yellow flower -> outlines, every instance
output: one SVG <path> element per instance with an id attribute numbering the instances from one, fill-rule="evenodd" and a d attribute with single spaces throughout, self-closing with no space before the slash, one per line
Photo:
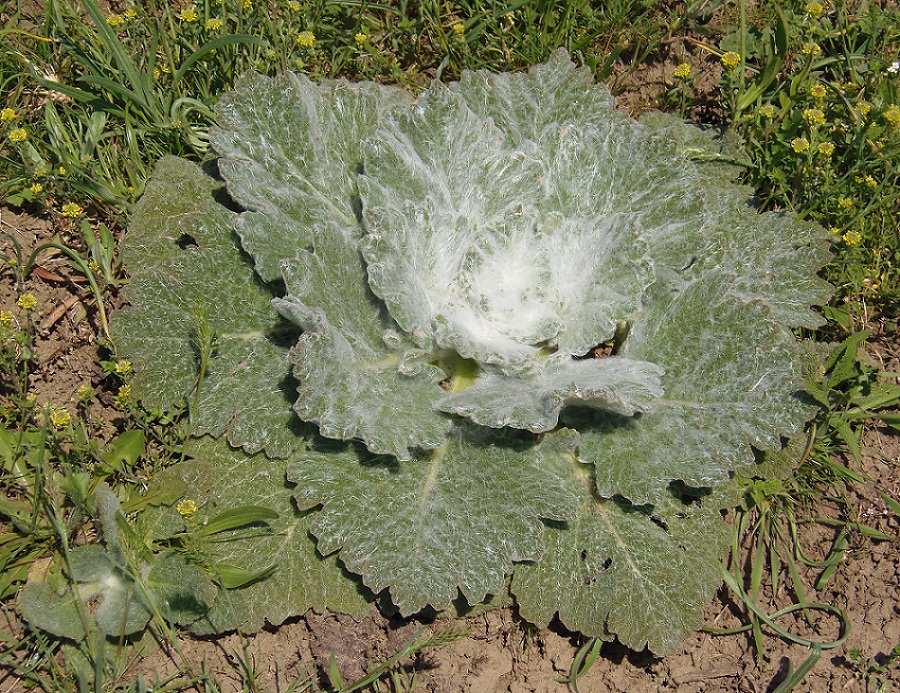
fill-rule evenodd
<path id="1" fill-rule="evenodd" d="M 721 62 L 727 69 L 732 70 L 736 68 L 740 64 L 741 58 L 740 54 L 734 51 L 726 51 L 721 57 Z"/>
<path id="2" fill-rule="evenodd" d="M 131 8 L 125 10 L 124 15 L 125 19 L 129 20 L 133 20 L 137 17 L 137 13 L 135 9 Z"/>
<path id="3" fill-rule="evenodd" d="M 295 12 L 300 11 L 301 5 L 298 0 L 290 0 L 287 4 L 289 9 Z"/>
<path id="4" fill-rule="evenodd" d="M 132 393 L 132 389 L 131 385 L 125 384 L 120 387 L 114 399 L 116 405 L 120 408 L 124 408 L 131 398 Z"/>
<path id="5" fill-rule="evenodd" d="M 23 128 L 17 128 L 10 131 L 8 136 L 10 141 L 14 143 L 19 143 L 23 142 L 28 139 L 28 132 Z"/>
<path id="6" fill-rule="evenodd" d="M 0 310 L 0 326 L 8 326 L 12 323 L 13 317 L 12 312 L 5 310 Z"/>
<path id="7" fill-rule="evenodd" d="M 5 123 L 15 120 L 16 116 L 16 112 L 13 108 L 7 107 L 0 110 L 0 122 Z"/>
<path id="8" fill-rule="evenodd" d="M 683 62 L 676 66 L 674 73 L 675 77 L 682 79 L 686 79 L 691 73 L 692 68 L 690 64 L 686 62 Z"/>
<path id="9" fill-rule="evenodd" d="M 842 238 L 848 246 L 855 246 L 861 243 L 862 237 L 860 233 L 856 231 L 848 231 L 843 234 Z"/>
<path id="10" fill-rule="evenodd" d="M 809 149 L 810 143 L 806 138 L 802 137 L 798 137 L 793 139 L 791 143 L 791 147 L 797 154 L 805 152 Z"/>
<path id="11" fill-rule="evenodd" d="M 60 176 L 66 176 L 68 172 L 65 166 L 60 165 L 57 170 L 57 174 Z"/>
<path id="12" fill-rule="evenodd" d="M 88 266 L 91 271 L 98 274 L 101 270 L 101 266 L 97 261 L 92 259 L 88 262 Z"/>
<path id="13" fill-rule="evenodd" d="M 821 49 L 818 43 L 814 42 L 805 42 L 801 48 L 801 52 L 805 55 L 815 55 L 819 53 Z"/>
<path id="14" fill-rule="evenodd" d="M 81 403 L 85 403 L 93 397 L 94 393 L 94 389 L 90 385 L 84 384 L 78 388 L 76 392 L 76 396 Z"/>
<path id="15" fill-rule="evenodd" d="M 854 205 L 853 198 L 843 197 L 838 200 L 838 208 L 845 211 L 851 209 Z"/>
<path id="16" fill-rule="evenodd" d="M 759 114 L 764 117 L 770 119 L 774 117 L 776 111 L 775 107 L 771 104 L 767 104 L 760 107 Z"/>
<path id="17" fill-rule="evenodd" d="M 806 6 L 806 10 L 810 17 L 814 19 L 817 18 L 824 13 L 825 8 L 821 3 L 817 2 L 809 2 Z"/>
<path id="18" fill-rule="evenodd" d="M 211 32 L 219 30 L 224 25 L 221 19 L 216 18 L 212 18 L 207 20 L 205 24 L 205 30 Z"/>
<path id="19" fill-rule="evenodd" d="M 868 115 L 871 110 L 872 106 L 868 102 L 864 101 L 859 101 L 856 105 L 860 116 L 864 118 Z"/>
<path id="20" fill-rule="evenodd" d="M 120 26 L 125 23 L 125 18 L 121 15 L 114 13 L 112 13 L 106 17 L 106 21 L 108 25 L 115 28 Z"/>
<path id="21" fill-rule="evenodd" d="M 42 192 L 43 190 L 43 185 L 40 183 L 35 183 L 30 186 L 29 190 L 34 194 L 38 194 Z"/>
<path id="22" fill-rule="evenodd" d="M 71 416 L 66 408 L 61 408 L 57 409 L 54 409 L 50 415 L 50 421 L 56 429 L 61 429 L 67 427 L 71 422 Z"/>
<path id="23" fill-rule="evenodd" d="M 888 123 L 895 127 L 900 127 L 900 108 L 896 105 L 891 105 L 884 111 L 883 116 Z"/>
<path id="24" fill-rule="evenodd" d="M 252 9 L 253 5 L 252 0 L 243 0 L 242 7 L 243 11 L 248 11 Z"/>
<path id="25" fill-rule="evenodd" d="M 462 36 L 465 31 L 465 25 L 461 22 L 457 22 L 452 25 L 452 29 L 457 36 Z"/>
<path id="26" fill-rule="evenodd" d="M 357 45 L 361 47 L 367 41 L 369 37 L 367 34 L 360 32 L 356 33 L 354 38 Z"/>
<path id="27" fill-rule="evenodd" d="M 835 150 L 835 145 L 831 142 L 822 142 L 818 145 L 817 149 L 819 153 L 825 156 L 832 156 Z"/>
<path id="28" fill-rule="evenodd" d="M 132 373 L 132 365 L 130 361 L 125 359 L 121 359 L 116 361 L 114 368 L 114 372 L 121 377 L 126 377 Z"/>
<path id="29" fill-rule="evenodd" d="M 821 84 L 817 84 L 811 87 L 810 92 L 813 98 L 819 101 L 823 100 L 827 93 L 825 86 Z"/>
<path id="30" fill-rule="evenodd" d="M 64 217 L 71 218 L 76 218 L 82 214 L 84 210 L 81 206 L 74 202 L 70 202 L 65 204 L 61 206 L 61 212 Z"/>
<path id="31" fill-rule="evenodd" d="M 316 41 L 316 37 L 312 32 L 307 30 L 299 33 L 296 38 L 298 44 L 303 47 L 308 48 L 312 47 Z"/>
<path id="32" fill-rule="evenodd" d="M 817 108 L 804 109 L 802 116 L 810 127 L 820 127 L 826 124 L 826 119 L 823 111 Z"/>
<path id="33" fill-rule="evenodd" d="M 36 307 L 37 303 L 36 297 L 31 293 L 25 293 L 18 297 L 17 305 L 24 310 L 29 311 L 33 310 Z"/>
<path id="34" fill-rule="evenodd" d="M 188 7 L 184 8 L 179 12 L 178 16 L 182 21 L 190 23 L 194 22 L 198 20 L 199 16 L 196 10 L 192 5 Z"/>
<path id="35" fill-rule="evenodd" d="M 185 518 L 193 516 L 197 510 L 197 505 L 192 499 L 186 499 L 179 502 L 176 507 L 177 510 L 180 515 Z"/>

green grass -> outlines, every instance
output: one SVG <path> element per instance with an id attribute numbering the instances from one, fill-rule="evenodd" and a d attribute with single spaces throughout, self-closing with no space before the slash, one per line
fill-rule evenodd
<path id="1" fill-rule="evenodd" d="M 562 45 L 616 93 L 631 87 L 641 66 L 666 60 L 663 81 L 647 85 L 646 102 L 695 120 L 732 128 L 742 142 L 734 155 L 764 209 L 787 209 L 829 231 L 834 257 L 823 273 L 837 290 L 825 313 L 830 323 L 812 338 L 843 343 L 827 361 L 816 398 L 822 410 L 811 428 L 806 458 L 794 477 L 764 486 L 749 478 L 736 523 L 733 580 L 750 603 L 758 597 L 764 580 L 790 579 L 799 604 L 806 604 L 800 573 L 803 566 L 819 569 L 818 588 L 837 570 L 850 536 L 890 540 L 853 520 L 848 489 L 867 482 L 857 470 L 860 428 L 873 419 L 899 428 L 897 374 L 884 374 L 860 356 L 868 325 L 896 334 L 900 283 L 900 10 L 869 2 L 682 2 L 460 0 L 456 3 L 348 0 L 218 0 L 118 3 L 105 16 L 93 0 L 46 0 L 39 15 L 28 15 L 23 2 L 0 2 L 0 196 L 8 205 L 50 217 L 64 234 L 28 258 L 5 232 L 2 245 L 10 265 L 4 272 L 19 302 L 0 312 L 0 475 L 6 498 L 0 505 L 0 599 L 9 604 L 30 569 L 97 531 L 96 492 L 102 483 L 114 487 L 130 517 L 140 516 L 145 481 L 181 455 L 189 423 L 180 412 L 148 412 L 130 396 L 128 364 L 118 360 L 105 332 L 107 303 L 126 279 L 115 242 L 158 157 L 172 153 L 199 161 L 208 154 L 208 130 L 215 125 L 215 101 L 247 71 L 303 70 L 316 78 L 344 77 L 394 83 L 417 91 L 435 77 L 454 79 L 465 69 L 514 70 L 540 62 Z M 41 365 L 36 348 L 38 315 L 49 310 L 29 293 L 32 264 L 51 251 L 67 257 L 71 274 L 88 280 L 99 334 L 108 354 L 100 387 L 120 413 L 112 435 L 89 412 L 99 393 L 88 387 L 72 394 L 71 404 L 35 402 L 32 375 Z M 120 688 L 121 651 L 112 652 L 94 637 L 75 647 L 36 632 L 6 646 L 2 664 L 17 668 L 24 680 L 51 690 Z M 817 506 L 837 503 L 833 551 L 813 562 L 798 542 L 798 526 L 817 520 Z M 407 686 L 392 661 L 361 686 L 377 691 Z M 189 672 L 168 687 L 213 690 L 217 685 L 202 672 Z M 572 683 L 595 660 L 595 644 L 590 642 L 573 667 Z M 762 653 L 764 614 L 747 613 L 757 650 Z M 177 643 L 177 633 L 156 619 L 151 627 L 158 640 Z M 247 690 L 255 690 L 255 672 L 246 656 L 238 672 Z M 292 683 L 292 690 L 313 690 L 312 679 Z M 881 494 L 895 513 L 900 503 Z M 882 672 L 865 659 L 871 677 Z"/>

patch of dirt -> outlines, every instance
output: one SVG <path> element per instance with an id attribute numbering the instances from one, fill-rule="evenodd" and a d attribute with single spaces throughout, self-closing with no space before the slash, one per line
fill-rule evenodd
<path id="1" fill-rule="evenodd" d="M 44 404 L 63 406 L 75 404 L 75 392 L 83 385 L 102 386 L 103 374 L 99 362 L 101 358 L 108 358 L 99 343 L 98 335 L 103 335 L 96 324 L 91 295 L 84 283 L 79 283 L 69 267 L 65 255 L 48 248 L 37 257 L 35 271 L 25 280 L 24 291 L 35 296 L 38 304 L 33 316 L 36 333 L 36 355 L 34 361 L 39 369 L 29 375 L 30 391 L 36 395 L 38 408 Z M 26 261 L 37 246 L 53 240 L 58 233 L 68 244 L 75 241 L 72 228 L 61 223 L 0 207 L 0 232 L 16 240 Z M 0 273 L 0 309 L 12 311 L 21 321 L 25 313 L 15 305 L 18 298 L 15 271 L 9 264 L 3 263 Z M 15 256 L 13 242 L 7 237 L 1 237 L 0 248 L 10 258 Z M 94 413 L 101 413 L 101 406 Z"/>

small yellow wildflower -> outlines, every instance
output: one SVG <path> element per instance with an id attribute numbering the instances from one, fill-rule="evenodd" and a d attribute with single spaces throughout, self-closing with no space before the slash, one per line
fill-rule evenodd
<path id="1" fill-rule="evenodd" d="M 84 384 L 77 389 L 76 394 L 79 401 L 83 404 L 87 403 L 91 399 L 95 393 L 94 389 L 90 385 Z"/>
<path id="2" fill-rule="evenodd" d="M 9 140 L 14 143 L 19 143 L 23 142 L 28 139 L 28 132 L 23 128 L 16 128 L 11 130 L 8 136 Z"/>
<path id="3" fill-rule="evenodd" d="M 821 49 L 818 43 L 814 42 L 805 42 L 801 48 L 801 52 L 805 55 L 809 55 L 813 56 L 819 53 Z"/>
<path id="4" fill-rule="evenodd" d="M 721 57 L 721 62 L 727 69 L 732 70 L 736 68 L 740 64 L 741 58 L 740 54 L 734 51 L 726 51 Z"/>
<path id="5" fill-rule="evenodd" d="M 92 259 L 88 262 L 88 266 L 91 271 L 98 274 L 101 270 L 101 266 L 97 261 Z"/>
<path id="6" fill-rule="evenodd" d="M 862 237 L 860 233 L 856 231 L 848 231 L 843 234 L 842 238 L 848 246 L 855 246 L 860 244 Z"/>
<path id="7" fill-rule="evenodd" d="M 186 499 L 179 502 L 176 507 L 177 510 L 180 515 L 185 518 L 193 516 L 197 510 L 196 502 L 190 499 Z"/>
<path id="8" fill-rule="evenodd" d="M 73 202 L 68 202 L 70 203 L 63 204 L 61 208 L 61 212 L 64 217 L 71 218 L 76 218 L 82 214 L 84 210 L 81 206 Z"/>
<path id="9" fill-rule="evenodd" d="M 179 19 L 185 22 L 190 23 L 194 22 L 198 20 L 199 16 L 196 10 L 192 5 L 181 10 L 178 15 Z"/>
<path id="10" fill-rule="evenodd" d="M 289 9 L 295 12 L 300 11 L 301 5 L 298 0 L 290 0 L 287 4 Z"/>
<path id="11" fill-rule="evenodd" d="M 121 359 L 116 361 L 114 368 L 114 372 L 121 377 L 125 377 L 129 376 L 132 372 L 132 365 L 130 361 L 125 359 Z"/>
<path id="12" fill-rule="evenodd" d="M 217 31 L 222 28 L 223 24 L 222 20 L 217 18 L 212 18 L 207 20 L 205 24 L 205 30 L 211 32 Z"/>
<path id="13" fill-rule="evenodd" d="M 465 25 L 461 22 L 457 22 L 452 25 L 452 29 L 457 36 L 462 36 L 465 32 Z"/>
<path id="14" fill-rule="evenodd" d="M 253 5 L 252 0 L 243 0 L 242 6 L 242 10 L 244 11 L 248 11 L 252 9 Z"/>
<path id="15" fill-rule="evenodd" d="M 817 148 L 818 152 L 823 155 L 828 157 L 832 156 L 835 150 L 835 145 L 831 142 L 820 142 Z"/>
<path id="16" fill-rule="evenodd" d="M 852 198 L 843 197 L 838 200 L 838 208 L 845 211 L 850 209 L 854 206 L 854 202 Z"/>
<path id="17" fill-rule="evenodd" d="M 115 28 L 120 26 L 124 24 L 125 18 L 121 15 L 116 13 L 112 13 L 106 17 L 106 21 L 108 25 Z"/>
<path id="18" fill-rule="evenodd" d="M 798 137 L 793 139 L 791 143 L 791 147 L 795 152 L 799 154 L 805 152 L 809 149 L 810 145 L 809 141 L 804 137 Z"/>
<path id="19" fill-rule="evenodd" d="M 50 415 L 50 421 L 56 429 L 61 429 L 67 427 L 71 422 L 71 416 L 66 408 L 61 408 L 57 409 L 54 409 Z"/>
<path id="20" fill-rule="evenodd" d="M 773 104 L 767 104 L 760 107 L 759 114 L 764 117 L 770 119 L 774 117 L 776 110 Z"/>
<path id="21" fill-rule="evenodd" d="M 878 183 L 876 179 L 870 175 L 866 174 L 863 178 L 861 182 L 870 188 L 874 189 L 878 187 Z"/>
<path id="22" fill-rule="evenodd" d="M 310 48 L 315 44 L 316 38 L 313 32 L 307 30 L 299 33 L 296 38 L 298 44 L 303 47 Z"/>
<path id="23" fill-rule="evenodd" d="M 824 6 L 819 2 L 809 2 L 806 6 L 806 10 L 809 16 L 814 19 L 817 18 L 823 14 L 825 10 Z"/>
<path id="24" fill-rule="evenodd" d="M 886 121 L 891 125 L 895 127 L 900 127 L 900 108 L 896 105 L 891 105 L 884 111 L 883 116 Z"/>
<path id="25" fill-rule="evenodd" d="M 802 116 L 810 127 L 820 127 L 826 124 L 825 114 L 821 109 L 815 108 L 804 109 Z"/>
<path id="26" fill-rule="evenodd" d="M 361 47 L 365 44 L 369 37 L 367 34 L 360 32 L 356 33 L 354 38 L 357 45 Z"/>
<path id="27" fill-rule="evenodd" d="M 133 20 L 137 17 L 137 13 L 135 9 L 130 8 L 124 11 L 124 16 L 126 20 Z"/>
<path id="28" fill-rule="evenodd" d="M 0 310 L 0 326 L 8 326 L 12 323 L 13 317 L 12 312 L 5 310 Z"/>
<path id="29" fill-rule="evenodd" d="M 810 94 L 815 100 L 819 101 L 823 100 L 827 93 L 827 90 L 825 86 L 821 84 L 816 84 L 810 88 Z"/>
<path id="30" fill-rule="evenodd" d="M 120 387 L 114 399 L 116 405 L 120 408 L 124 408 L 131 398 L 132 393 L 132 389 L 131 385 L 125 384 Z"/>
<path id="31" fill-rule="evenodd" d="M 36 195 L 41 193 L 43 190 L 43 185 L 40 183 L 35 183 L 30 186 L 29 191 L 30 189 L 31 193 Z"/>
<path id="32" fill-rule="evenodd" d="M 7 107 L 0 110 L 0 122 L 5 123 L 15 120 L 16 116 L 16 112 L 13 108 Z"/>
<path id="33" fill-rule="evenodd" d="M 68 171 L 65 166 L 60 165 L 57 170 L 57 174 L 60 176 L 64 176 L 68 174 Z"/>
<path id="34" fill-rule="evenodd" d="M 674 74 L 676 78 L 682 79 L 686 79 L 691 73 L 692 69 L 690 64 L 686 62 L 681 62 L 675 69 Z"/>
<path id="35" fill-rule="evenodd" d="M 861 117 L 865 118 L 871 110 L 872 106 L 868 102 L 864 101 L 859 101 L 856 105 L 858 111 Z"/>
<path id="36" fill-rule="evenodd" d="M 17 303 L 18 307 L 22 308 L 23 310 L 30 311 L 36 307 L 37 303 L 36 297 L 31 293 L 25 293 L 18 297 Z"/>

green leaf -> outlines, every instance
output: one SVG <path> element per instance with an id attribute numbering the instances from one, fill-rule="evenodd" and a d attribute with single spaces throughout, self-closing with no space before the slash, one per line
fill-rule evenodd
<path id="1" fill-rule="evenodd" d="M 110 465 L 113 469 L 120 470 L 124 468 L 129 469 L 133 467 L 144 453 L 146 447 L 144 434 L 141 430 L 124 431 L 108 444 L 102 455 L 102 459 Z"/>
<path id="2" fill-rule="evenodd" d="M 282 264 L 288 295 L 274 302 L 279 311 L 305 330 L 292 353 L 295 377 L 302 383 L 295 408 L 302 420 L 317 422 L 321 435 L 339 439 L 360 438 L 373 452 L 392 454 L 403 460 L 410 458 L 409 448 L 435 448 L 443 443 L 450 421 L 433 408 L 444 393 L 439 384 L 446 374 L 423 359 L 407 358 L 404 353 L 413 350 L 414 344 L 400 332 L 366 289 L 366 269 L 354 244 L 327 230 L 316 237 L 310 251 L 299 251 L 294 259 Z"/>
<path id="3" fill-rule="evenodd" d="M 132 278 L 125 294 L 132 305 L 117 313 L 111 324 L 119 354 L 132 359 L 135 369 L 134 390 L 148 406 L 174 408 L 193 398 L 199 375 L 197 311 L 207 313 L 209 325 L 217 337 L 213 357 L 200 388 L 200 395 L 191 416 L 195 433 L 225 434 L 231 443 L 253 452 L 264 448 L 271 455 L 285 456 L 302 442 L 303 426 L 291 410 L 295 383 L 290 379 L 290 349 L 296 334 L 271 306 L 272 292 L 257 279 L 230 231 L 236 215 L 217 201 L 222 187 L 194 164 L 171 156 L 162 159 L 135 211 L 123 244 L 123 253 Z"/>
<path id="4" fill-rule="evenodd" d="M 556 614 L 566 628 L 606 640 L 615 635 L 624 645 L 639 651 L 647 647 L 658 655 L 671 654 L 701 623 L 703 609 L 721 582 L 721 560 L 731 534 L 717 507 L 701 507 L 700 502 L 688 506 L 670 497 L 658 507 L 632 505 L 623 500 L 599 501 L 590 497 L 588 474 L 580 474 L 583 498 L 578 516 L 565 526 L 552 525 L 545 528 L 545 552 L 536 562 L 518 565 L 511 585 L 521 616 L 544 628 Z"/>
<path id="5" fill-rule="evenodd" d="M 409 104 L 411 96 L 402 89 L 369 83 L 351 83 L 343 80 L 314 83 L 304 76 L 287 73 L 274 79 L 254 74 L 241 81 L 234 93 L 223 96 L 217 104 L 220 129 L 210 132 L 210 141 L 221 157 L 218 164 L 231 196 L 246 209 L 237 228 L 244 248 L 253 256 L 259 275 L 268 282 L 281 277 L 281 261 L 293 258 L 297 250 L 308 246 L 316 237 L 315 227 L 328 223 L 326 231 L 344 234 L 349 238 L 359 237 L 359 205 L 355 179 L 362 165 L 361 143 L 390 111 Z M 279 114 L 275 117 L 260 117 L 260 113 Z"/>
<path id="6" fill-rule="evenodd" d="M 621 353 L 623 357 L 665 363 L 666 373 L 661 382 L 666 395 L 659 399 L 651 412 L 637 417 L 597 416 L 594 425 L 585 422 L 580 457 L 595 463 L 597 492 L 607 499 L 620 494 L 637 503 L 654 503 L 665 494 L 671 482 L 679 480 L 691 486 L 702 487 L 725 482 L 732 471 L 753 461 L 754 449 L 780 449 L 782 437 L 798 432 L 814 410 L 803 400 L 800 358 L 791 334 L 766 322 L 767 309 L 755 303 L 743 303 L 730 297 L 731 275 L 711 272 L 686 287 L 658 285 L 641 321 L 635 325 Z M 708 337 L 713 331 L 719 336 L 715 340 Z"/>
<path id="7" fill-rule="evenodd" d="M 479 424 L 499 428 L 506 426 L 538 432 L 546 432 L 556 427 L 562 408 L 568 404 L 578 404 L 629 416 L 637 412 L 651 411 L 654 402 L 663 394 L 660 379 L 664 370 L 655 364 L 619 358 L 572 360 L 551 357 L 538 362 L 535 368 L 522 375 L 508 375 L 497 369 L 481 371 L 472 386 L 446 396 L 438 402 L 440 410 L 468 417 Z"/>
<path id="8" fill-rule="evenodd" d="M 167 621 L 180 625 L 190 624 L 200 618 L 211 608 L 217 592 L 216 588 L 208 576 L 189 560 L 184 554 L 173 551 L 165 551 L 156 557 L 146 579 L 146 585 L 151 594 L 155 604 Z"/>
<path id="9" fill-rule="evenodd" d="M 267 622 L 274 625 L 312 609 L 320 612 L 327 609 L 360 617 L 368 611 L 370 598 L 333 558 L 323 559 L 316 551 L 315 543 L 309 533 L 310 519 L 308 513 L 298 512 L 292 501 L 292 488 L 286 483 L 285 472 L 288 462 L 271 460 L 260 454 L 250 456 L 240 450 L 232 449 L 223 441 L 205 437 L 192 441 L 190 453 L 194 457 L 165 471 L 163 476 L 180 479 L 190 490 L 190 497 L 214 514 L 219 509 L 238 507 L 251 499 L 257 504 L 278 513 L 277 519 L 271 519 L 263 532 L 251 527 L 232 530 L 207 538 L 205 546 L 208 557 L 214 565 L 224 564 L 263 578 L 236 589 L 219 589 L 213 607 L 191 628 L 198 633 L 214 633 L 236 629 L 249 633 L 259 630 Z M 165 532 L 170 523 L 154 518 L 153 514 L 169 517 L 173 525 L 181 520 L 175 508 L 164 508 L 148 508 L 142 515 L 142 522 Z M 274 571 L 265 576 L 274 561 Z"/>
<path id="10" fill-rule="evenodd" d="M 571 430 L 547 435 L 537 447 L 515 437 L 460 425 L 445 446 L 420 459 L 404 462 L 362 454 L 353 446 L 324 445 L 305 454 L 289 469 L 288 478 L 297 484 L 295 495 L 299 508 L 323 507 L 313 518 L 312 531 L 324 556 L 336 552 L 348 569 L 361 575 L 366 585 L 375 593 L 389 588 L 392 602 L 406 615 L 430 605 L 437 609 L 448 607 L 459 591 L 473 605 L 502 590 L 514 561 L 535 560 L 542 551 L 540 518 L 567 520 L 575 511 L 576 497 L 560 483 L 566 467 L 577 466 L 573 452 L 577 436 Z"/>
<path id="11" fill-rule="evenodd" d="M 207 536 L 246 526 L 251 524 L 266 523 L 278 519 L 278 513 L 266 507 L 251 505 L 245 505 L 221 512 L 203 524 L 197 532 L 202 536 Z"/>

